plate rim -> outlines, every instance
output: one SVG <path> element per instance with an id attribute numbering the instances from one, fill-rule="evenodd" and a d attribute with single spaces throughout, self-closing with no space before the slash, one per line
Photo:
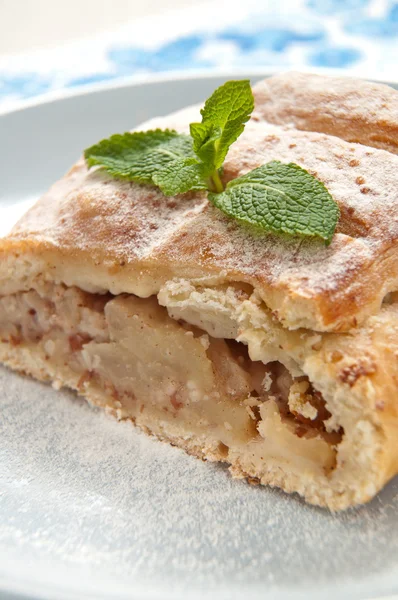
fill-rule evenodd
<path id="1" fill-rule="evenodd" d="M 185 81 L 218 78 L 230 79 L 236 77 L 240 78 L 247 77 L 265 77 L 294 71 L 304 73 L 360 79 L 392 86 L 398 86 L 398 75 L 396 80 L 387 80 L 374 73 L 364 74 L 361 70 L 343 69 L 323 67 L 309 67 L 303 66 L 299 68 L 285 66 L 266 65 L 259 67 L 249 67 L 209 69 L 197 69 L 178 71 L 172 70 L 159 73 L 151 73 L 132 75 L 101 82 L 85 84 L 70 88 L 64 88 L 45 93 L 30 99 L 22 100 L 15 100 L 15 102 L 0 109 L 0 117 L 32 108 L 71 98 L 102 93 L 107 91 L 159 83 L 170 83 L 174 81 Z"/>

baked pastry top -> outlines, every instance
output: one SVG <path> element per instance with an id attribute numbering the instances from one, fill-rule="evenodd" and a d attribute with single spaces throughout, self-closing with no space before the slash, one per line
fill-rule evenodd
<path id="1" fill-rule="evenodd" d="M 347 331 L 378 311 L 385 295 L 398 288 L 398 156 L 382 150 L 348 142 L 326 134 L 286 129 L 261 121 L 249 121 L 244 133 L 231 149 L 224 165 L 224 180 L 229 180 L 271 160 L 297 163 L 323 182 L 339 205 L 341 216 L 331 244 L 256 233 L 233 222 L 210 205 L 202 193 L 191 193 L 167 199 L 156 189 L 116 180 L 100 170 L 89 171 L 81 160 L 20 220 L 1 247 L 6 254 L 29 238 L 30 250 L 46 264 L 52 261 L 58 278 L 72 285 L 84 285 L 88 268 L 95 267 L 90 274 L 90 289 L 109 289 L 114 293 L 127 292 L 145 296 L 157 293 L 164 282 L 175 277 L 202 279 L 216 283 L 239 281 L 252 285 L 283 325 L 289 328 L 307 327 L 320 331 Z M 198 111 L 185 111 L 152 121 L 146 127 L 171 127 L 184 132 Z M 68 257 L 68 264 L 57 260 L 59 252 Z M 12 289 L 12 280 L 6 271 L 7 285 Z"/>
<path id="2" fill-rule="evenodd" d="M 256 100 L 256 110 L 253 117 L 263 119 L 271 123 L 290 126 L 300 130 L 321 132 L 336 136 L 348 141 L 386 150 L 398 155 L 398 95 L 394 89 L 386 85 L 351 78 L 329 77 L 326 87 L 324 77 L 317 75 L 291 72 L 269 78 L 257 84 L 253 90 Z"/>
<path id="3" fill-rule="evenodd" d="M 398 157 L 386 141 L 383 149 L 372 147 L 381 141 L 368 131 L 361 138 L 362 122 L 374 131 L 393 131 L 397 92 L 375 84 L 345 80 L 337 81 L 289 74 L 268 80 L 255 86 L 256 114 L 227 156 L 222 176 L 226 182 L 272 160 L 297 163 L 323 182 L 339 205 L 341 216 L 331 244 L 255 232 L 225 217 L 198 191 L 167 198 L 156 188 L 114 179 L 99 169 L 87 169 L 82 159 L 35 204 L 0 242 L 0 360 L 16 370 L 75 389 L 91 402 L 202 458 L 227 462 L 233 474 L 302 494 L 308 501 L 338 510 L 370 499 L 398 470 L 396 435 L 398 427 Z M 151 121 L 141 128 L 175 128 L 183 133 L 198 114 L 197 107 Z M 314 89 L 314 102 L 304 118 L 299 109 Z M 386 103 L 380 114 L 369 117 L 371 104 Z M 270 105 L 276 89 L 280 95 L 279 112 Z M 362 106 L 351 106 L 354 88 Z"/>

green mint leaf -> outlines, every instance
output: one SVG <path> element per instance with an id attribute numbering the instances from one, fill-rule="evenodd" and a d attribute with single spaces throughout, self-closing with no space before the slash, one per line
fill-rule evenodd
<path id="1" fill-rule="evenodd" d="M 333 235 L 339 216 L 339 207 L 323 184 L 304 169 L 294 163 L 284 164 L 277 161 L 273 161 L 265 165 L 257 168 L 243 176 L 229 182 L 224 192 L 217 194 L 209 194 L 208 198 L 212 203 L 226 214 L 242 222 L 276 233 L 314 237 L 319 237 L 329 243 Z"/>
<path id="2" fill-rule="evenodd" d="M 206 102 L 201 112 L 202 116 L 202 123 L 193 123 L 190 127 L 190 132 L 194 142 L 194 150 L 198 157 L 205 163 L 207 172 L 213 172 L 222 166 L 230 146 L 240 136 L 244 129 L 244 125 L 249 119 L 254 107 L 254 101 L 249 80 L 229 81 L 218 88 Z"/>
<path id="3" fill-rule="evenodd" d="M 293 163 L 285 164 L 273 161 L 229 182 L 225 190 L 221 178 L 222 166 L 230 146 L 242 133 L 254 107 L 254 102 L 249 80 L 230 81 L 218 88 L 206 102 L 201 112 L 203 122 L 190 124 L 191 137 L 172 130 L 155 130 L 114 135 L 87 149 L 84 154 L 88 167 L 99 166 L 114 176 L 159 187 L 165 195 L 172 196 L 190 191 L 208 190 L 208 200 L 225 213 L 239 221 L 256 227 L 261 230 L 287 234 L 321 238 L 330 243 L 339 217 L 339 207 L 323 184 L 304 169 Z"/>
<path id="4" fill-rule="evenodd" d="M 190 126 L 190 130 L 193 141 L 193 150 L 203 163 L 205 172 L 209 175 L 216 169 L 215 165 L 216 161 L 217 147 L 216 143 L 220 138 L 222 130 L 209 122 L 206 123 L 192 123 Z"/>
<path id="5" fill-rule="evenodd" d="M 99 165 L 115 177 L 124 178 L 146 184 L 154 183 L 154 176 L 172 162 L 177 160 L 191 158 L 195 159 L 192 140 L 190 136 L 179 134 L 173 130 L 163 130 L 157 129 L 152 131 L 117 134 L 105 139 L 85 150 L 84 154 L 88 167 Z"/>
<path id="6" fill-rule="evenodd" d="M 197 191 L 202 190 L 206 190 L 207 186 L 203 171 L 203 165 L 196 160 L 197 159 L 178 159 L 169 163 L 161 170 L 155 173 L 153 177 L 153 183 L 159 187 L 166 196 L 173 196 L 177 194 L 184 193 L 192 190 Z"/>

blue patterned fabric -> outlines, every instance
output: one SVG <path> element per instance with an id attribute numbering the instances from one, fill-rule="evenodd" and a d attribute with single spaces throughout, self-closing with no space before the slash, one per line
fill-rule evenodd
<path id="1" fill-rule="evenodd" d="M 214 0 L 211 5 L 196 6 L 166 15 L 128 24 L 113 33 L 68 44 L 56 49 L 39 51 L 28 56 L 2 58 L 0 62 L 0 108 L 12 106 L 19 101 L 29 99 L 49 92 L 127 77 L 174 71 L 264 68 L 325 68 L 341 69 L 359 76 L 398 81 L 398 0 L 247 0 L 236 5 L 231 0 L 231 10 L 226 14 L 225 3 Z"/>

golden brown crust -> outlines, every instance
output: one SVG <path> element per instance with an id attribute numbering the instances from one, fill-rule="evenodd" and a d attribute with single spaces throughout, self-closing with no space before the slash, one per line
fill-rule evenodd
<path id="1" fill-rule="evenodd" d="M 289 72 L 262 81 L 253 88 L 256 102 L 255 118 L 264 119 L 274 124 L 289 126 L 302 130 L 322 132 L 339 137 L 350 142 L 356 142 L 398 154 L 398 92 L 389 86 L 346 77 L 325 77 L 301 73 Z"/>
<path id="2" fill-rule="evenodd" d="M 88 171 L 81 161 L 44 196 L 20 221 L 9 236 L 1 242 L 0 283 L 8 289 L 19 289 L 18 275 L 10 277 L 6 259 L 14 253 L 28 253 L 42 260 L 43 268 L 52 270 L 56 280 L 83 287 L 89 284 L 93 290 L 110 289 L 113 293 L 128 292 L 143 296 L 157 293 L 164 282 L 175 277 L 202 278 L 216 282 L 241 280 L 257 288 L 267 304 L 284 325 L 290 328 L 306 327 L 318 330 L 347 331 L 378 310 L 385 294 L 398 288 L 398 157 L 387 152 L 348 142 L 323 134 L 284 129 L 265 123 L 252 122 L 231 150 L 225 165 L 225 180 L 231 179 L 273 159 L 300 164 L 324 182 L 340 206 L 341 216 L 335 236 L 328 248 L 321 242 L 259 235 L 227 218 L 210 205 L 203 194 L 189 194 L 167 199 L 154 188 L 116 180 L 97 170 Z M 184 112 L 153 122 L 157 126 L 175 126 L 185 130 L 190 117 Z"/>

